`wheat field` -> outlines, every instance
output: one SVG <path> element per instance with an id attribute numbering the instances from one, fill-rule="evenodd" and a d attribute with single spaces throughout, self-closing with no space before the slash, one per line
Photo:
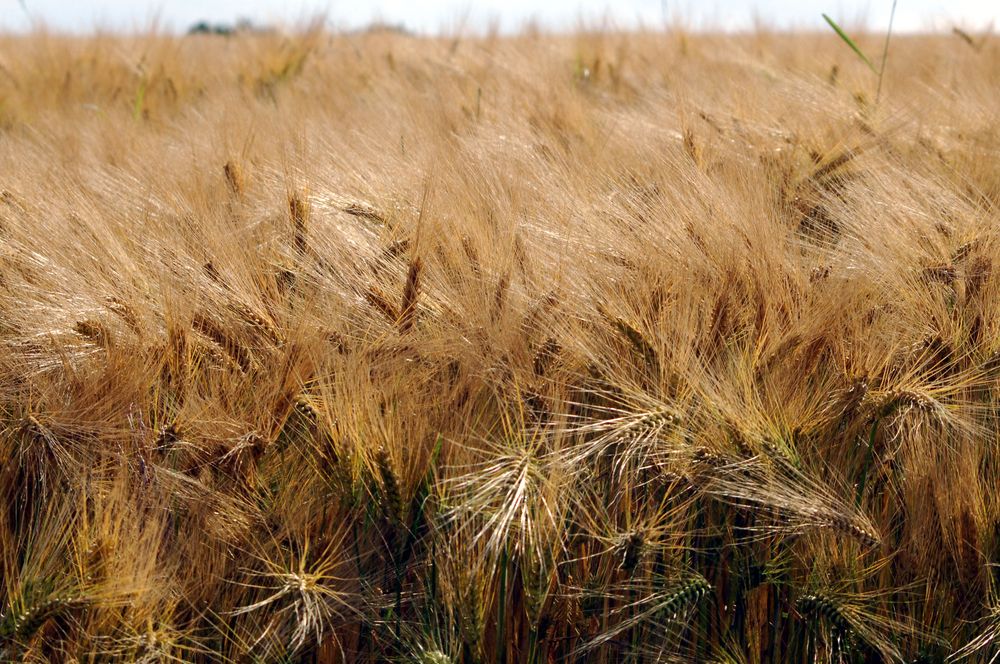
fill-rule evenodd
<path id="1" fill-rule="evenodd" d="M 337 35 L 320 30 L 217 36 L 29 34 L 0 36 L 0 660 L 34 662 L 402 662 L 482 664 L 564 662 L 991 662 L 1000 652 L 1000 448 L 1000 42 L 990 35 L 894 36 L 883 83 L 832 33 L 722 35 L 580 28 L 576 33 L 420 37 L 384 30 Z M 883 35 L 857 34 L 860 47 L 878 53 Z"/>

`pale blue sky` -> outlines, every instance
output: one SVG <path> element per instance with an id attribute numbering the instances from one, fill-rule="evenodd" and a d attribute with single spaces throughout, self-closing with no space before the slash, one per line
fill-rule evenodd
<path id="1" fill-rule="evenodd" d="M 690 24 L 736 29 L 752 27 L 755 14 L 776 27 L 823 29 L 820 13 L 828 13 L 850 25 L 864 24 L 874 29 L 885 29 L 892 0 L 665 0 L 475 0 L 253 0 L 23 0 L 0 0 L 0 30 L 22 30 L 38 19 L 55 29 L 85 31 L 97 25 L 119 29 L 147 26 L 155 15 L 165 27 L 182 30 L 196 21 L 229 22 L 244 16 L 258 23 L 293 23 L 311 15 L 324 14 L 333 26 L 347 28 L 360 27 L 377 18 L 419 31 L 437 31 L 463 23 L 472 28 L 484 27 L 491 18 L 497 18 L 505 29 L 513 29 L 532 18 L 547 26 L 558 28 L 573 27 L 581 18 L 588 22 L 607 16 L 617 26 L 626 27 L 640 23 L 662 26 L 664 17 L 682 16 Z M 971 30 L 987 29 L 994 21 L 1000 29 L 1000 0 L 899 0 L 895 27 L 900 31 L 947 29 L 956 24 Z"/>

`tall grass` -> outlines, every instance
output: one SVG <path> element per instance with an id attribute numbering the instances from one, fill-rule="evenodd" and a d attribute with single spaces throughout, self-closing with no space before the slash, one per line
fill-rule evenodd
<path id="1" fill-rule="evenodd" d="M 995 120 L 1000 48 L 990 35 L 897 37 L 883 103 L 867 105 L 868 71 L 832 34 L 724 36 L 603 31 L 433 40 L 383 32 L 336 36 L 315 31 L 283 35 L 0 38 L 0 653 L 2 661 L 463 662 L 899 662 L 990 661 L 1000 650 L 996 578 L 1000 472 L 1000 280 L 1000 137 Z"/>

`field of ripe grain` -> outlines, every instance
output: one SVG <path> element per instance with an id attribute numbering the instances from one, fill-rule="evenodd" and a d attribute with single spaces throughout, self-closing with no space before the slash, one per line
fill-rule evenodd
<path id="1" fill-rule="evenodd" d="M 0 39 L 0 660 L 38 662 L 421 662 L 427 664 L 709 662 L 750 664 L 990 661 L 1000 650 L 1000 240 L 1000 41 L 988 34 L 894 37 L 880 95 L 875 75 L 833 34 L 694 35 L 679 31 L 434 39 L 382 32 L 348 35 L 308 31 L 288 35 L 65 37 L 41 33 Z M 860 47 L 878 53 L 882 35 L 859 35 Z"/>

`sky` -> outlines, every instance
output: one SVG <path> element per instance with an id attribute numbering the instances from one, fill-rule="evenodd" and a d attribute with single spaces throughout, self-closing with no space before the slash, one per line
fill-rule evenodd
<path id="1" fill-rule="evenodd" d="M 0 0 L 0 31 L 21 31 L 40 21 L 57 30 L 84 32 L 99 27 L 120 30 L 148 27 L 154 17 L 162 27 L 180 31 L 201 20 L 216 23 L 231 23 L 242 17 L 259 24 L 294 24 L 312 16 L 324 15 L 332 28 L 355 29 L 379 20 L 420 32 L 450 31 L 460 26 L 479 30 L 495 19 L 503 30 L 514 30 L 531 20 L 558 30 L 606 19 L 618 27 L 663 25 L 665 19 L 681 18 L 688 27 L 707 26 L 735 30 L 752 28 L 756 19 L 778 28 L 826 29 L 820 14 L 827 13 L 843 24 L 885 30 L 893 0 L 474 0 L 159 0 Z M 949 30 L 956 25 L 968 30 L 989 30 L 994 21 L 1000 30 L 1000 0 L 898 0 L 894 31 Z"/>

